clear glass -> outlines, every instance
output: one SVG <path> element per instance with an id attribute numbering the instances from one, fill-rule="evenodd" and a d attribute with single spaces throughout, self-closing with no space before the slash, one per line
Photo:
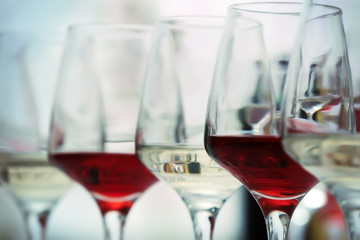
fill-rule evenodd
<path id="1" fill-rule="evenodd" d="M 45 33 L 41 34 L 17 31 L 0 32 L 0 123 L 0 162 L 1 182 L 3 186 L 15 199 L 24 217 L 27 234 L 27 239 L 46 239 L 46 225 L 49 213 L 63 194 L 71 185 L 71 181 L 66 175 L 49 165 L 46 150 L 48 137 L 47 132 L 49 127 L 52 95 L 59 65 L 62 54 L 64 34 L 58 33 Z"/>
<path id="2" fill-rule="evenodd" d="M 342 13 L 340 9 L 328 6 L 313 5 L 306 22 L 303 27 L 301 39 L 299 46 L 293 53 L 292 59 L 287 76 L 285 91 L 282 125 L 283 145 L 290 156 L 298 161 L 317 177 L 322 178 L 323 172 L 311 168 L 318 165 L 322 141 L 332 135 L 353 134 L 355 130 L 351 74 L 347 51 L 346 41 L 342 21 Z M 317 8 L 326 8 L 328 13 L 319 18 L 315 15 Z"/>
<path id="3" fill-rule="evenodd" d="M 210 88 L 218 46 L 220 40 L 225 19 L 222 17 L 188 16 L 186 17 L 171 17 L 159 19 L 156 23 L 154 40 L 145 79 L 137 129 L 136 147 L 138 156 L 151 172 L 175 189 L 186 205 L 192 218 L 195 234 L 195 239 L 212 239 L 217 215 L 224 203 L 241 185 L 237 180 L 207 155 L 203 143 L 205 117 L 207 100 Z"/>
<path id="4" fill-rule="evenodd" d="M 341 8 L 341 12 L 337 17 L 338 19 L 333 31 L 339 35 L 336 38 L 327 34 L 326 39 L 334 38 L 335 54 L 341 57 L 341 50 L 346 54 L 343 55 L 344 63 L 342 68 L 336 67 L 342 85 L 346 87 L 344 92 L 340 92 L 344 102 L 340 112 L 333 111 L 333 115 L 340 115 L 336 117 L 331 116 L 321 120 L 317 119 L 317 125 L 321 127 L 311 131 L 311 141 L 298 137 L 306 146 L 301 148 L 296 156 L 300 163 L 325 183 L 335 197 L 343 212 L 347 227 L 348 239 L 354 240 L 360 238 L 359 211 L 360 203 L 358 166 L 360 149 L 359 148 L 359 121 L 360 117 L 359 113 L 360 85 L 360 72 L 358 67 L 360 60 L 359 56 L 360 51 L 359 44 L 360 36 L 357 23 L 358 17 L 358 10 L 360 6 L 360 2 L 355 0 L 319 0 L 313 1 L 307 0 L 308 3 L 314 2 L 309 12 L 313 11 L 317 4 L 330 4 L 335 6 Z M 288 133 L 285 138 L 295 139 L 296 136 Z M 346 133 L 356 132 L 356 136 L 351 136 Z M 306 33 L 308 31 L 306 26 L 302 30 Z M 295 65 L 294 67 L 295 73 L 299 67 Z M 310 160 L 304 160 L 306 154 Z M 356 127 L 353 121 L 354 116 L 355 117 Z M 338 131 L 333 129 L 338 125 Z M 321 133 L 315 136 L 320 129 Z M 351 76 L 351 81 L 346 82 Z M 312 147 L 311 151 L 307 150 Z M 349 92 L 346 88 L 350 88 Z M 334 120 L 330 121 L 330 117 Z"/>
<path id="5" fill-rule="evenodd" d="M 310 174 L 285 153 L 282 147 L 279 131 L 279 126 L 285 82 L 292 51 L 298 35 L 298 28 L 301 24 L 301 14 L 305 6 L 299 3 L 280 2 L 276 3 L 253 2 L 231 5 L 228 10 L 228 20 L 219 55 L 209 103 L 205 135 L 206 148 L 209 154 L 241 181 L 255 198 L 261 208 L 266 221 L 269 239 L 286 239 L 290 221 L 293 213 L 304 196 L 318 181 L 315 177 Z M 256 20 L 261 25 L 256 28 L 244 29 L 244 22 L 246 18 Z M 316 16 L 321 19 L 327 12 L 326 7 L 318 11 Z"/>
<path id="6" fill-rule="evenodd" d="M 318 4 L 322 4 L 333 5 L 340 8 L 342 12 L 342 16 L 347 45 L 349 62 L 351 71 L 352 80 L 353 84 L 354 108 L 356 119 L 357 124 L 356 125 L 357 133 L 360 133 L 360 67 L 360 45 L 358 44 L 360 40 L 360 31 L 357 22 L 358 18 L 358 14 L 360 6 L 360 1 L 356 0 L 316 0 L 312 1 L 308 0 L 306 2 L 310 3 L 313 2 Z"/>
<path id="7" fill-rule="evenodd" d="M 49 147 L 50 161 L 73 179 L 84 186 L 95 199 L 103 216 L 106 239 L 123 239 L 126 217 L 137 198 L 158 180 L 140 163 L 135 154 L 135 134 L 143 75 L 147 59 L 152 30 L 151 26 L 131 25 L 83 24 L 70 27 L 63 60 L 59 76 L 51 123 Z M 118 229 L 110 229 L 113 223 L 114 219 L 118 221 Z"/>

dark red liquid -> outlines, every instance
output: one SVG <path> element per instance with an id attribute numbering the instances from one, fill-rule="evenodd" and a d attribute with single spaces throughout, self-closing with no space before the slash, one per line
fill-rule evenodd
<path id="1" fill-rule="evenodd" d="M 140 194 L 157 181 L 157 178 L 148 171 L 141 163 L 138 159 L 135 154 L 113 153 L 95 153 L 85 152 L 83 153 L 57 153 L 50 156 L 50 161 L 65 172 L 73 179 L 83 185 L 95 198 L 99 206 L 102 213 L 113 210 L 119 211 L 124 214 L 127 214 L 137 197 L 135 194 Z"/>
<path id="2" fill-rule="evenodd" d="M 315 177 L 310 174 L 284 152 L 279 137 L 273 136 L 211 136 L 206 138 L 206 148 L 210 155 L 221 165 L 241 181 L 255 196 L 265 215 L 274 209 L 285 211 L 290 217 L 302 197 L 298 197 L 309 191 L 318 181 Z"/>
<path id="3" fill-rule="evenodd" d="M 360 106 L 355 106 L 354 109 L 355 116 L 356 122 L 356 129 L 357 133 L 360 133 Z"/>

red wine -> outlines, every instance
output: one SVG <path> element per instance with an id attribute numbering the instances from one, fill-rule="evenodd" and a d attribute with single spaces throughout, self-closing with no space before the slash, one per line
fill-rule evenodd
<path id="1" fill-rule="evenodd" d="M 265 214 L 274 209 L 282 210 L 291 215 L 301 197 L 313 187 L 319 181 L 304 169 L 284 152 L 281 143 L 280 138 L 276 136 L 211 136 L 206 138 L 206 148 L 210 155 L 221 165 L 241 181 L 252 193 L 256 198 Z"/>
<path id="2" fill-rule="evenodd" d="M 356 129 L 357 133 L 360 133 L 360 108 L 359 104 L 357 104 L 354 106 L 354 110 L 356 122 Z"/>
<path id="3" fill-rule="evenodd" d="M 103 214 L 114 209 L 121 212 L 126 215 L 133 203 L 140 194 L 157 181 L 156 177 L 150 173 L 146 167 L 141 164 L 135 154 L 120 153 L 88 152 L 80 152 L 76 153 L 58 153 L 50 155 L 50 161 L 65 172 L 73 179 L 83 185 L 95 198 Z"/>

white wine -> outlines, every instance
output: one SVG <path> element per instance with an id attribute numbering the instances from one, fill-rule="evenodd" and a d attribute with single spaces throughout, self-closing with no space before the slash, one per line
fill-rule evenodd
<path id="1" fill-rule="evenodd" d="M 23 209 L 29 211 L 35 211 L 40 212 L 49 209 L 56 201 L 71 185 L 71 180 L 59 170 L 49 164 L 47 160 L 47 155 L 44 151 L 37 153 L 30 153 L 0 154 L 5 163 L 2 170 L 1 179 L 3 184 L 15 198 Z"/>
<path id="2" fill-rule="evenodd" d="M 360 178 L 360 138 L 352 135 L 345 135 L 335 134 L 331 135 L 323 134 L 293 134 L 286 137 L 283 142 L 285 149 L 292 157 L 298 161 L 310 172 L 321 180 L 330 181 L 346 181 L 347 178 Z"/>
<path id="3" fill-rule="evenodd" d="M 298 161 L 305 165 L 319 165 L 318 161 L 320 156 L 320 147 L 323 141 L 331 136 L 327 134 L 313 134 L 309 133 L 303 134 L 304 133 L 297 134 L 299 133 L 293 133 L 295 134 L 290 134 L 283 138 L 282 143 L 287 153 L 294 159 Z"/>
<path id="4" fill-rule="evenodd" d="M 184 199 L 197 197 L 209 200 L 212 199 L 220 199 L 221 202 L 226 199 L 237 189 L 241 186 L 241 183 L 234 177 L 219 165 L 214 160 L 210 158 L 203 147 L 197 147 L 181 145 L 162 146 L 154 145 L 152 146 L 138 146 L 137 154 L 139 158 L 147 167 L 151 172 L 171 185 Z"/>

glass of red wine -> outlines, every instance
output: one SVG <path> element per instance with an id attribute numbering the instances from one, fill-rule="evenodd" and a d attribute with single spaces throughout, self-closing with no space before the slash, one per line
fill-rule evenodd
<path id="1" fill-rule="evenodd" d="M 319 181 L 299 164 L 287 155 L 282 146 L 278 127 L 279 123 L 284 82 L 291 53 L 296 34 L 296 29 L 301 20 L 302 4 L 298 3 L 254 3 L 235 4 L 229 7 L 227 24 L 219 51 L 215 75 L 209 100 L 205 134 L 205 147 L 210 156 L 241 181 L 254 197 L 263 212 L 267 227 L 269 239 L 286 239 L 291 217 L 299 203 L 305 195 Z M 244 25 L 244 20 L 250 18 L 259 23 L 252 26 Z"/>
<path id="2" fill-rule="evenodd" d="M 60 32 L 44 32 L 40 33 L 19 31 L 1 31 L 0 36 L 0 155 L 0 164 L 1 184 L 14 199 L 25 221 L 26 239 L 46 239 L 47 225 L 51 211 L 62 196 L 72 185 L 72 181 L 63 173 L 49 164 L 46 150 L 48 137 L 48 130 L 50 122 L 51 104 L 56 76 L 63 50 L 64 34 Z"/>
<path id="3" fill-rule="evenodd" d="M 354 65 L 350 66 L 341 8 L 326 6 L 328 14 L 317 20 L 312 19 L 313 14 L 320 6 L 314 3 L 309 10 L 307 20 L 302 28 L 302 35 L 294 53 L 288 74 L 284 104 L 282 142 L 287 153 L 326 185 L 332 193 L 342 209 L 347 227 L 348 239 L 360 239 L 359 212 L 360 202 L 359 189 L 360 178 L 359 171 L 359 135 L 353 135 L 356 131 L 353 98 L 352 72 Z M 313 33 L 318 33 L 315 38 Z"/>
<path id="4" fill-rule="evenodd" d="M 225 17 L 184 16 L 160 18 L 155 25 L 155 35 L 145 79 L 137 130 L 136 147 L 137 153 L 140 159 L 152 173 L 170 185 L 180 196 L 189 210 L 193 225 L 196 239 L 213 239 L 213 233 L 217 215 L 227 199 L 241 186 L 240 182 L 208 156 L 203 145 L 204 125 L 206 113 L 206 107 L 217 51 L 224 25 Z"/>
<path id="5" fill-rule="evenodd" d="M 149 44 L 153 27 L 138 25 L 84 24 L 70 26 L 62 65 L 60 71 L 53 110 L 49 146 L 50 162 L 86 188 L 95 199 L 104 218 L 106 239 L 122 239 L 125 221 L 130 209 L 141 194 L 157 181 L 156 177 L 151 174 L 142 164 L 135 155 L 135 134 L 139 103 L 139 99 L 144 71 L 148 56 Z M 114 212 L 118 215 L 118 221 L 119 231 L 110 231 L 109 221 Z"/>

